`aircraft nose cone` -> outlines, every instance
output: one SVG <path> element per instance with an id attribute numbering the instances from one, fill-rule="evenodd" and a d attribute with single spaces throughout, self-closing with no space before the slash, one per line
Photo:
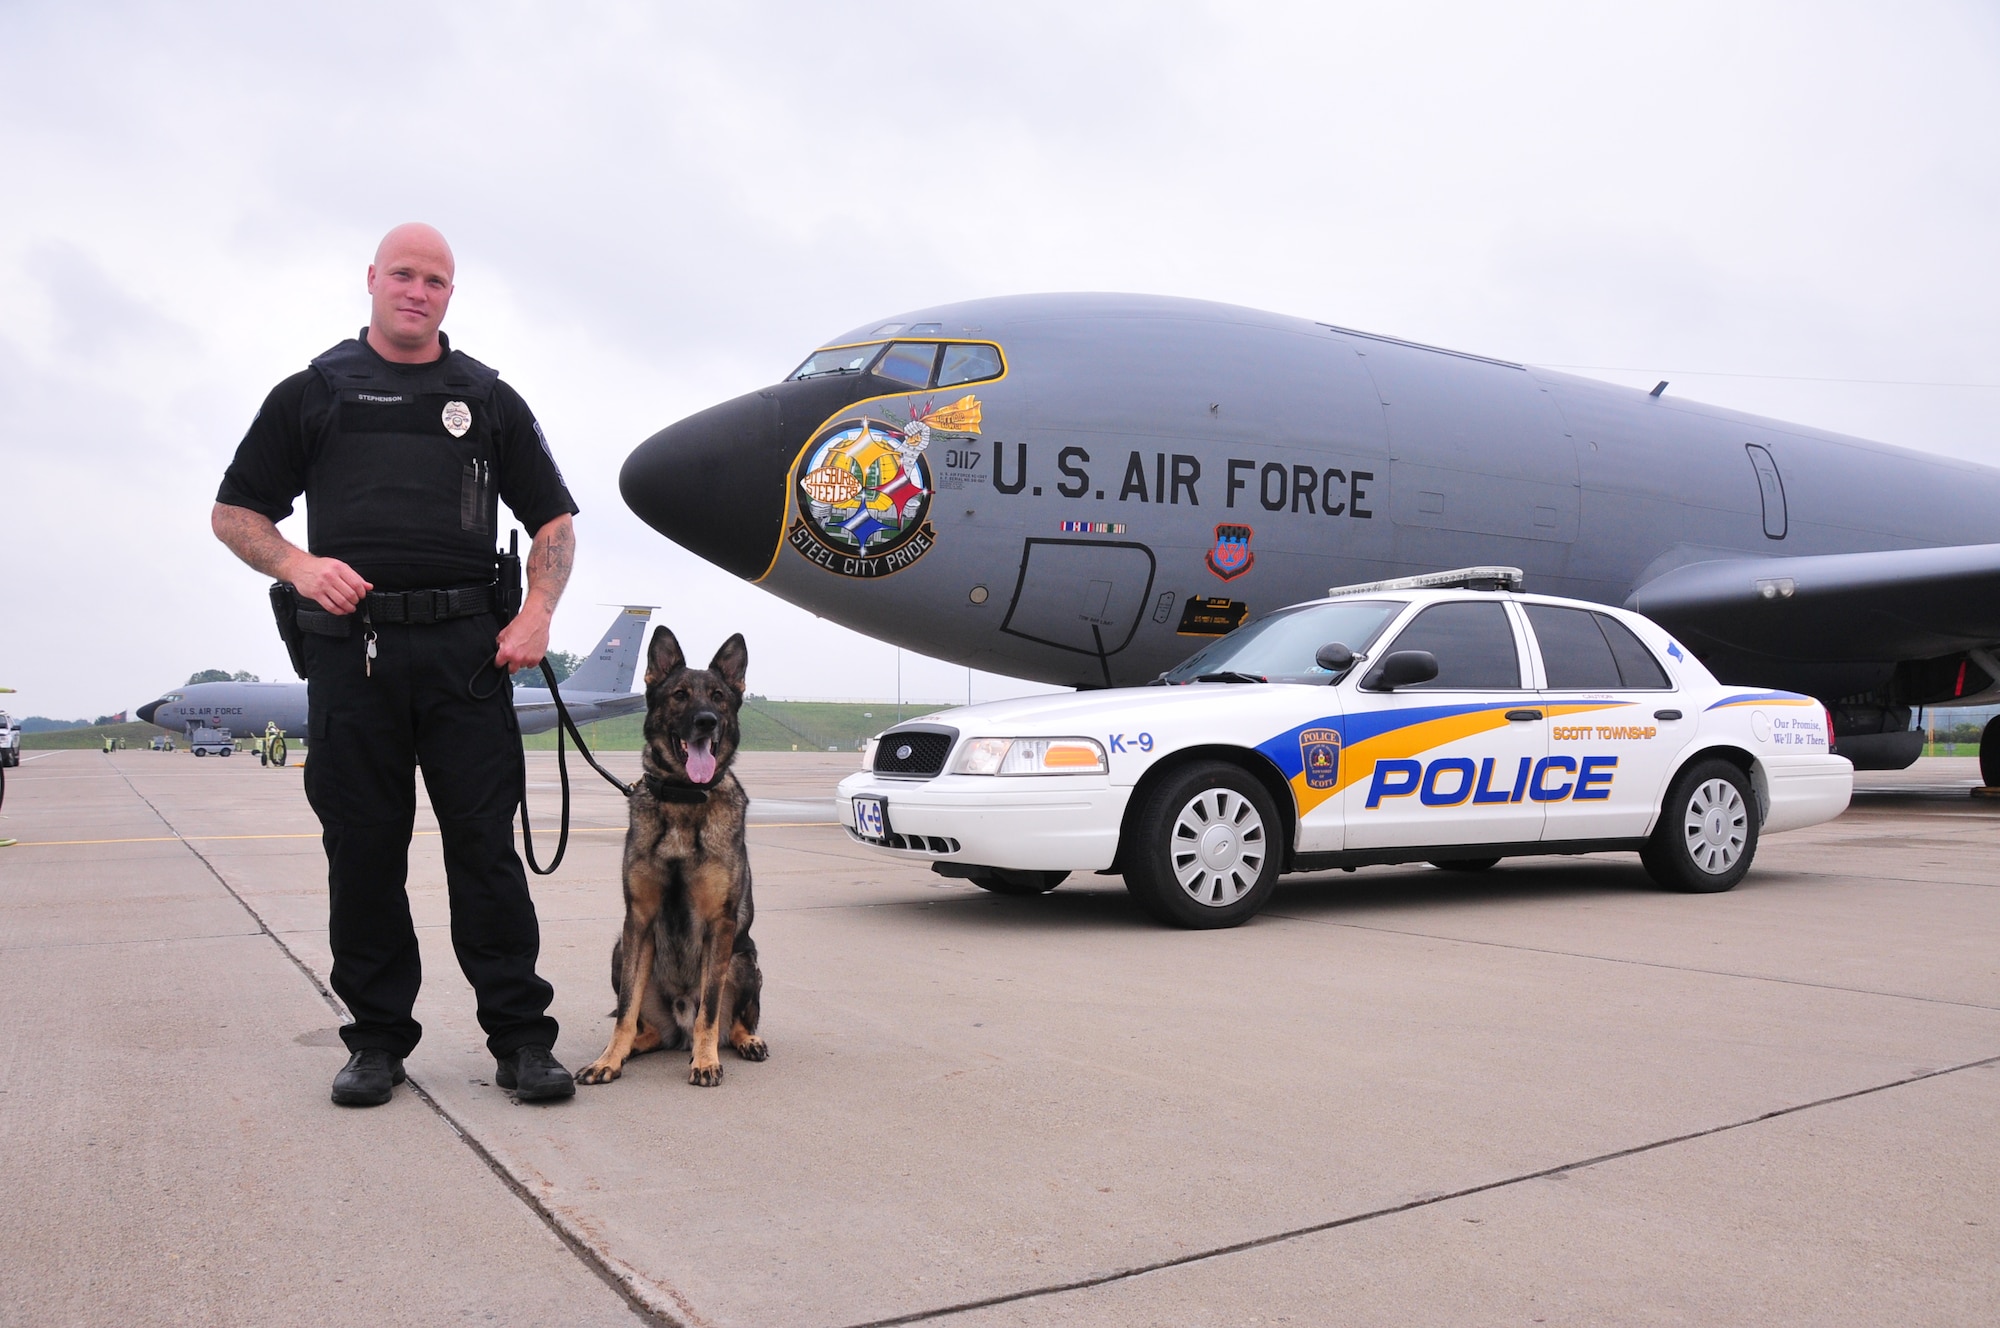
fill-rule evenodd
<path id="1" fill-rule="evenodd" d="M 787 471 L 794 456 L 785 446 L 782 409 L 774 393 L 751 393 L 695 414 L 656 433 L 628 456 L 620 475 L 620 493 L 635 514 L 666 537 L 736 575 L 750 579 L 762 577 L 777 551 L 786 503 Z"/>
<path id="2" fill-rule="evenodd" d="M 658 432 L 633 451 L 620 472 L 620 493 L 640 519 L 673 541 L 740 577 L 757 581 L 772 565 L 782 540 L 792 465 L 816 432 L 852 405 L 896 390 L 899 385 L 866 373 L 784 382 L 704 410 Z"/>
<path id="3" fill-rule="evenodd" d="M 136 714 L 141 722 L 154 723 L 154 716 L 162 704 L 162 700 L 156 700 L 137 707 Z"/>

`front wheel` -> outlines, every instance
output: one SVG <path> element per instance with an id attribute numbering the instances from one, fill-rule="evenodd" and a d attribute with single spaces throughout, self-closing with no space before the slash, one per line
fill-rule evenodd
<path id="1" fill-rule="evenodd" d="M 1131 839 L 1122 844 L 1127 888 L 1147 912 L 1161 922 L 1194 930 L 1237 926 L 1258 912 L 1276 887 L 1284 836 L 1273 803 L 1259 782 L 1240 767 L 1221 762 L 1202 762 L 1170 774 L 1149 792 L 1130 829 Z"/>
<path id="2" fill-rule="evenodd" d="M 281 767 L 288 765 L 288 749 L 284 739 L 280 737 L 273 740 L 271 744 L 270 764 Z"/>
<path id="3" fill-rule="evenodd" d="M 1656 830 L 1639 856 L 1650 875 L 1660 886 L 1690 893 L 1712 893 L 1731 890 L 1747 873 L 1757 846 L 1758 830 L 1755 796 L 1746 773 L 1727 760 L 1711 759 L 1691 764 L 1672 782 Z"/>
<path id="4" fill-rule="evenodd" d="M 1047 893 L 1063 882 L 1070 873 L 1066 871 L 1040 871 L 986 868 L 966 878 L 975 886 L 996 894 L 1011 896 L 1032 896 Z"/>

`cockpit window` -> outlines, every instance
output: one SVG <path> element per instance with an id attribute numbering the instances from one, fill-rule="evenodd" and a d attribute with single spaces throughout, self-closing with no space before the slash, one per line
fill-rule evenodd
<path id="1" fill-rule="evenodd" d="M 997 377 L 1003 369 L 997 349 L 989 345 L 979 344 L 954 344 L 946 346 L 936 385 L 945 387 Z"/>
<path id="2" fill-rule="evenodd" d="M 893 344 L 875 367 L 876 374 L 894 381 L 921 388 L 930 384 L 938 349 L 937 343 L 914 343 L 898 342 Z"/>
<path id="3" fill-rule="evenodd" d="M 879 349 L 879 343 L 874 345 L 822 349 L 813 353 L 789 378 L 794 381 L 836 374 L 854 374 L 862 372 Z"/>

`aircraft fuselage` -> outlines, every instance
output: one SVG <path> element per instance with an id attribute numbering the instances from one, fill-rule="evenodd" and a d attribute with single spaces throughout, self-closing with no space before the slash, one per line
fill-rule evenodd
<path id="1" fill-rule="evenodd" d="M 620 486 L 636 512 L 677 542 L 794 603 L 881 639 L 986 670 L 1083 687 L 1146 682 L 1243 617 L 1322 595 L 1329 586 L 1474 564 L 1519 566 L 1533 590 L 1619 605 L 1657 575 L 1695 562 L 2000 542 L 2000 471 L 1581 378 L 1251 310 L 1167 298 L 1079 295 L 1000 298 L 921 311 L 837 337 L 792 379 L 693 416 L 653 436 L 627 460 Z M 1801 658 L 1709 640 L 1700 649 L 1719 676 L 1835 697 L 1887 688 L 1891 657 Z"/>

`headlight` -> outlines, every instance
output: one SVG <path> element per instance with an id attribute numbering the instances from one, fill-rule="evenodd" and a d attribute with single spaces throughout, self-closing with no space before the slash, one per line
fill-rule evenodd
<path id="1" fill-rule="evenodd" d="M 954 766 L 954 773 L 976 775 L 1102 774 L 1108 769 L 1103 748 L 1090 738 L 977 738 L 964 743 Z"/>
<path id="2" fill-rule="evenodd" d="M 862 747 L 860 768 L 864 771 L 872 771 L 875 754 L 879 741 L 879 735 L 866 739 Z"/>

